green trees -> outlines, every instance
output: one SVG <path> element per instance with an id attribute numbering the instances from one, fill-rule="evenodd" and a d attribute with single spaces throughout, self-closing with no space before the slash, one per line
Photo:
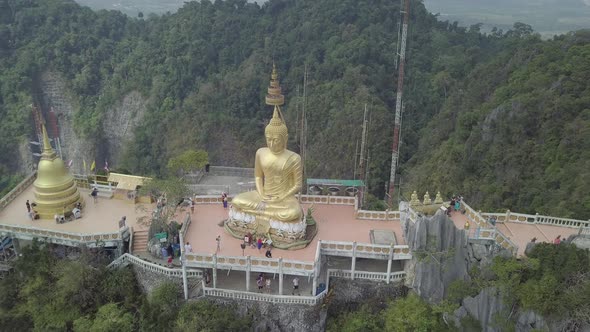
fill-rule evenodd
<path id="1" fill-rule="evenodd" d="M 251 324 L 251 318 L 236 316 L 232 308 L 218 306 L 208 302 L 193 302 L 189 304 L 181 302 L 178 286 L 169 282 L 164 284 L 147 297 L 142 294 L 131 268 L 110 270 L 106 268 L 99 252 L 84 253 L 77 259 L 57 259 L 53 253 L 63 251 L 51 246 L 41 245 L 35 241 L 32 246 L 23 248 L 22 255 L 16 262 L 14 269 L 8 276 L 0 281 L 0 325 L 2 330 L 17 331 L 129 331 L 177 330 L 186 331 L 229 331 L 248 330 Z"/>
<path id="2" fill-rule="evenodd" d="M 255 150 L 264 144 L 262 130 L 272 111 L 263 102 L 272 62 L 276 62 L 287 103 L 283 108 L 291 132 L 290 149 L 299 150 L 304 69 L 308 70 L 306 110 L 308 127 L 307 176 L 327 178 L 353 178 L 355 142 L 360 139 L 364 104 L 368 105 L 371 115 L 368 144 L 371 158 L 369 186 L 373 195 L 382 199 L 384 184 L 388 181 L 396 87 L 395 73 L 399 2 L 381 1 L 360 4 L 352 1 L 269 1 L 262 6 L 242 1 L 189 2 L 176 13 L 137 19 L 106 11 L 94 12 L 70 2 L 33 0 L 7 3 L 0 17 L 0 165 L 0 189 L 15 182 L 7 179 L 20 165 L 16 153 L 29 132 L 29 104 L 39 102 L 38 76 L 48 69 L 64 77 L 76 107 L 73 128 L 81 135 L 101 141 L 103 114 L 131 91 L 138 91 L 149 100 L 143 122 L 135 129 L 133 142 L 123 150 L 122 165 L 112 165 L 138 174 L 162 176 L 167 173 L 169 161 L 177 158 L 189 147 L 208 151 L 212 163 L 233 166 L 252 166 Z M 412 18 L 408 43 L 400 165 L 403 197 L 414 190 L 440 190 L 446 196 L 460 192 L 475 206 L 483 210 L 494 209 L 546 213 L 585 219 L 590 212 L 590 200 L 582 185 L 588 177 L 587 127 L 589 34 L 582 31 L 543 41 L 526 24 L 518 23 L 506 33 L 481 34 L 478 24 L 466 29 L 450 22 L 440 22 L 418 2 L 412 2 Z"/>
<path id="3" fill-rule="evenodd" d="M 168 170 L 173 174 L 178 175 L 180 172 L 180 175 L 190 172 L 198 170 L 204 167 L 208 162 L 208 153 L 203 150 L 195 150 L 189 149 L 184 152 L 176 157 L 169 159 L 167 166 Z"/>
<path id="4" fill-rule="evenodd" d="M 451 331 L 450 327 L 446 326 L 443 321 L 441 312 L 436 311 L 438 308 L 432 306 L 420 299 L 418 295 L 411 293 L 407 297 L 397 299 L 389 303 L 385 309 L 377 312 L 367 306 L 360 307 L 360 310 L 341 314 L 330 321 L 327 330 L 330 331 L 370 331 L 409 332 L 418 331 L 422 332 L 437 331 Z"/>

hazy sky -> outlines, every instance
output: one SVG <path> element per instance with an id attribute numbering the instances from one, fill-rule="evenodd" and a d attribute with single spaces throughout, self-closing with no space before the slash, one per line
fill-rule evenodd
<path id="1" fill-rule="evenodd" d="M 462 25 L 467 26 L 477 23 L 483 23 L 484 32 L 495 26 L 505 30 L 511 28 L 514 22 L 522 22 L 532 25 L 534 29 L 544 35 L 548 35 L 586 28 L 590 28 L 590 0 L 424 0 L 425 7 L 433 13 L 440 13 L 440 20 L 458 21 Z M 77 0 L 80 4 L 89 6 L 96 9 L 115 9 L 135 17 L 140 11 L 145 14 L 154 13 L 161 14 L 169 11 L 174 12 L 188 0 Z M 265 3 L 265 0 L 247 0 L 251 2 Z"/>

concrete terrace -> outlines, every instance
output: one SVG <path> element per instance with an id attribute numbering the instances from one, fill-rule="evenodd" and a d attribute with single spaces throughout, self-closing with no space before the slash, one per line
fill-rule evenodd
<path id="1" fill-rule="evenodd" d="M 314 205 L 314 217 L 318 226 L 318 233 L 311 243 L 304 249 L 292 251 L 288 250 L 272 249 L 273 258 L 281 257 L 285 259 L 314 262 L 318 239 L 329 241 L 340 241 L 366 243 L 370 243 L 370 230 L 389 230 L 394 232 L 398 242 L 395 244 L 405 244 L 402 233 L 400 221 L 362 220 L 356 219 L 354 206 L 348 205 Z M 242 250 L 240 246 L 243 240 L 234 238 L 225 232 L 222 226 L 222 222 L 227 216 L 227 210 L 220 204 L 212 204 L 196 205 L 195 212 L 191 217 L 192 221 L 184 238 L 192 244 L 193 252 L 214 254 L 216 250 L 216 236 L 221 235 L 221 249 L 218 255 L 233 256 L 242 256 Z M 265 251 L 246 247 L 244 255 L 256 257 L 264 257 Z M 309 205 L 303 204 L 304 211 L 308 209 Z"/>
<path id="2" fill-rule="evenodd" d="M 118 222 L 122 216 L 127 216 L 127 226 L 133 226 L 135 230 L 142 229 L 145 227 L 137 223 L 138 218 L 146 214 L 141 209 L 137 209 L 135 205 L 121 200 L 98 197 L 98 202 L 95 204 L 90 196 L 90 191 L 86 189 L 78 188 L 85 201 L 85 206 L 82 212 L 82 218 L 61 224 L 57 224 L 54 220 L 32 220 L 28 217 L 25 204 L 27 199 L 32 202 L 34 199 L 34 188 L 31 184 L 10 203 L 10 204 L 0 211 L 0 224 L 16 225 L 32 227 L 49 230 L 58 231 L 90 234 L 114 232 L 119 230 Z M 149 205 L 145 207 L 149 210 Z"/>

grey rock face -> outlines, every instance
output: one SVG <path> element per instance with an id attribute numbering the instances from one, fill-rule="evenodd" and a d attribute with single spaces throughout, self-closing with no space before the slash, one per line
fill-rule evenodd
<path id="1" fill-rule="evenodd" d="M 413 289 L 424 299 L 431 303 L 438 303 L 444 298 L 451 283 L 456 280 L 469 280 L 468 270 L 469 260 L 467 253 L 467 238 L 465 232 L 456 228 L 451 220 L 441 212 L 431 217 L 421 217 L 415 223 L 406 218 L 403 227 L 406 240 L 415 257 L 406 265 L 408 286 Z"/>
<path id="2" fill-rule="evenodd" d="M 62 154 L 64 161 L 73 160 L 72 171 L 79 174 L 83 173 L 83 159 L 87 164 L 88 169 L 94 159 L 98 168 L 102 168 L 106 159 L 109 163 L 110 168 L 116 167 L 125 148 L 132 139 L 134 130 L 143 118 L 146 108 L 147 101 L 137 92 L 132 91 L 128 94 L 117 104 L 107 110 L 103 116 L 101 126 L 99 131 L 104 138 L 100 142 L 87 139 L 74 128 L 74 117 L 79 107 L 69 93 L 65 82 L 58 73 L 46 71 L 42 74 L 39 81 L 44 109 L 54 109 L 59 129 L 59 136 Z"/>
<path id="3" fill-rule="evenodd" d="M 459 308 L 455 313 L 456 317 L 458 317 L 465 312 L 480 322 L 480 323 L 484 332 L 499 332 L 502 330 L 494 327 L 493 328 L 494 319 L 502 319 L 501 315 L 503 314 L 504 306 L 501 299 L 501 296 L 495 288 L 485 288 L 476 297 L 468 297 L 463 300 L 462 312 Z"/>
<path id="4" fill-rule="evenodd" d="M 532 311 L 528 310 L 519 314 L 517 321 L 516 330 L 520 332 L 529 332 L 535 330 L 543 329 L 547 327 L 543 317 L 539 315 Z"/>

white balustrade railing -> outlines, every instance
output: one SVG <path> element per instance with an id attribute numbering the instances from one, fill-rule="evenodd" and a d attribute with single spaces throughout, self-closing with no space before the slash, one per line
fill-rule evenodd
<path id="1" fill-rule="evenodd" d="M 496 234 L 499 233 L 496 228 L 484 228 L 476 227 L 474 228 L 473 228 L 468 231 L 469 237 L 471 239 L 496 240 Z"/>
<path id="2" fill-rule="evenodd" d="M 518 213 L 508 211 L 505 213 L 481 213 L 482 216 L 488 220 L 494 219 L 497 222 L 508 222 L 525 223 L 542 224 L 573 228 L 586 227 L 590 227 L 590 221 L 572 219 L 555 217 L 536 214 L 535 215 Z"/>
<path id="3" fill-rule="evenodd" d="M 408 245 L 397 245 L 393 246 L 374 244 L 360 243 L 336 241 L 321 241 L 320 249 L 322 254 L 335 256 L 354 257 L 352 256 L 363 258 L 385 259 L 389 259 L 390 252 L 393 250 L 393 260 L 400 260 L 411 259 L 412 255 Z"/>
<path id="4" fill-rule="evenodd" d="M 578 234 L 581 235 L 590 235 L 590 228 L 586 227 L 582 228 L 580 228 Z"/>
<path id="5" fill-rule="evenodd" d="M 387 273 L 385 272 L 355 271 L 354 276 L 355 279 L 360 279 L 376 281 L 387 281 Z M 348 270 L 328 269 L 328 277 L 336 277 L 349 279 L 352 278 L 352 270 Z M 402 271 L 398 272 L 394 272 L 390 273 L 389 278 L 393 281 L 402 281 L 406 276 L 406 272 Z"/>
<path id="6" fill-rule="evenodd" d="M 21 238 L 25 237 L 30 238 L 37 238 L 40 240 L 46 239 L 50 242 L 57 243 L 67 243 L 91 245 L 102 242 L 112 242 L 122 240 L 119 231 L 108 233 L 94 233 L 96 234 L 78 233 L 43 229 L 30 226 L 25 226 L 9 224 L 0 224 L 0 234 L 5 235 L 16 235 L 17 238 Z"/>
<path id="7" fill-rule="evenodd" d="M 283 260 L 276 258 L 271 258 L 239 256 L 217 256 L 213 254 L 185 253 L 185 257 L 186 265 L 191 267 L 206 268 L 214 268 L 227 269 L 243 271 L 249 269 L 254 272 L 279 273 L 281 264 L 284 273 L 296 275 L 307 276 L 314 274 L 315 262 L 309 262 L 290 260 Z"/>
<path id="8" fill-rule="evenodd" d="M 465 210 L 465 214 L 471 222 L 473 227 L 478 227 L 481 229 L 486 229 L 490 228 L 495 230 L 494 234 L 496 243 L 509 251 L 516 256 L 518 252 L 518 246 L 507 237 L 501 232 L 497 230 L 495 225 L 488 223 L 487 219 L 483 217 L 480 213 L 476 211 L 463 201 L 461 203 Z"/>
<path id="9" fill-rule="evenodd" d="M 399 221 L 401 216 L 400 211 L 382 211 L 362 210 L 358 210 L 356 213 L 356 219 L 367 220 L 386 220 Z"/>
<path id="10" fill-rule="evenodd" d="M 166 267 L 153 263 L 149 262 L 137 257 L 126 253 L 122 255 L 108 265 L 108 267 L 112 268 L 116 268 L 128 264 L 132 264 L 145 270 L 161 274 L 170 277 L 182 277 L 182 269 L 176 268 L 170 268 Z M 202 271 L 196 270 L 187 270 L 187 277 L 191 278 L 194 277 L 202 278 Z"/>
<path id="11" fill-rule="evenodd" d="M 14 188 L 5 195 L 4 197 L 0 198 L 0 212 L 7 206 L 21 193 L 27 188 L 35 181 L 36 177 L 36 171 L 30 174 L 23 180 Z"/>
<path id="12" fill-rule="evenodd" d="M 302 296 L 280 295 L 258 293 L 216 288 L 202 287 L 205 296 L 210 296 L 228 298 L 240 300 L 244 300 L 264 302 L 286 304 L 316 305 L 320 303 L 328 292 L 325 290 L 316 296 Z"/>

